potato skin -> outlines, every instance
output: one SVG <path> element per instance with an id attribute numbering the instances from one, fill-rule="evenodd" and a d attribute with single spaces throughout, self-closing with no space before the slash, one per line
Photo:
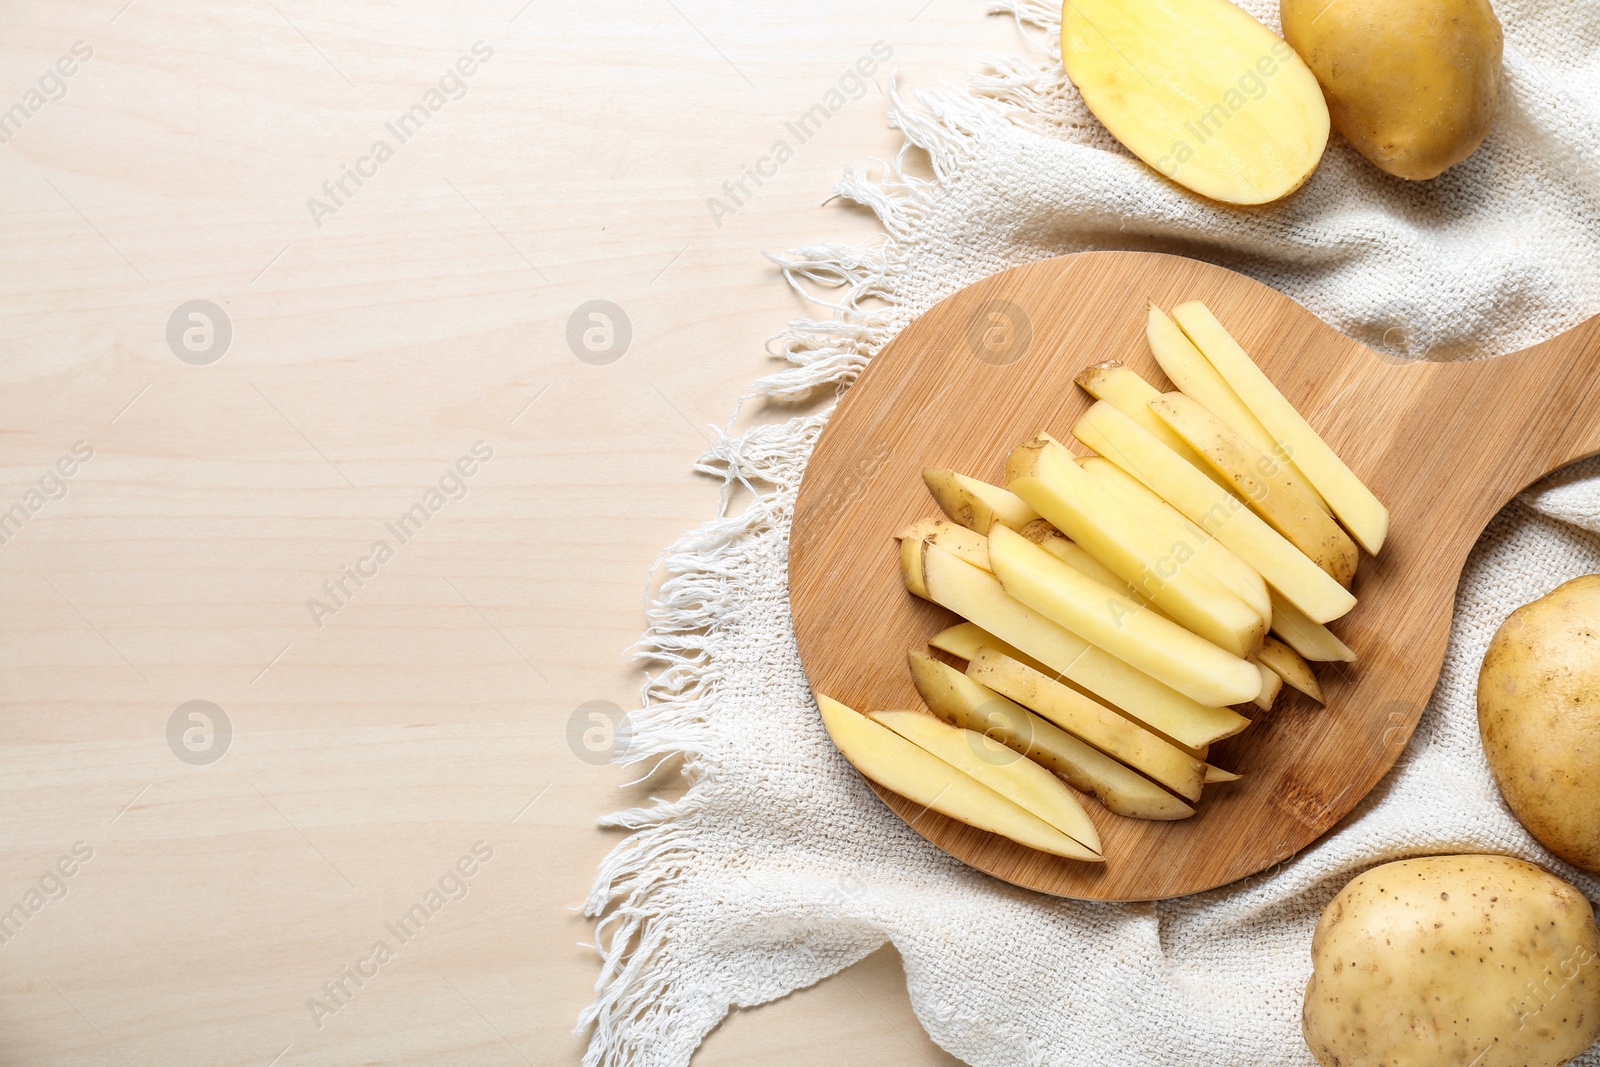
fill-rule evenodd
<path id="1" fill-rule="evenodd" d="M 1504 622 L 1492 640 L 1480 670 L 1477 698 L 1480 732 L 1488 762 L 1503 796 L 1518 819 L 1545 848 L 1578 867 L 1600 871 L 1600 575 L 1588 575 L 1565 583 L 1546 596 L 1518 609 Z"/>
<path id="2" fill-rule="evenodd" d="M 1279 0 L 1284 37 L 1313 71 L 1327 98 L 1332 125 L 1363 155 L 1387 173 L 1411 180 L 1428 180 L 1473 153 L 1483 140 L 1498 102 L 1504 34 L 1487 0 L 1317 0 Z"/>
<path id="3" fill-rule="evenodd" d="M 1404 860 L 1374 868 L 1349 883 L 1324 909 L 1312 943 L 1313 973 L 1305 992 L 1302 1032 L 1321 1067 L 1512 1067 L 1557 1067 L 1600 1038 L 1600 941 L 1589 902 L 1568 883 L 1524 861 L 1499 856 L 1461 855 Z"/>

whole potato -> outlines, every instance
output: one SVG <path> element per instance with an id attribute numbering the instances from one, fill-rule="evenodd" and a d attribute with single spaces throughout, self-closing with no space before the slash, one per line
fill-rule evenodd
<path id="1" fill-rule="evenodd" d="M 1313 1055 L 1322 1067 L 1557 1067 L 1588 1047 L 1600 1034 L 1600 941 L 1589 902 L 1571 885 L 1527 862 L 1500 856 L 1462 855 L 1405 860 L 1380 866 L 1351 881 L 1322 913 L 1312 944 L 1313 973 L 1305 992 L 1302 1029 Z"/>
<path id="2" fill-rule="evenodd" d="M 1509 807 L 1531 834 L 1555 854 L 1577 866 L 1600 871 L 1600 575 L 1589 575 L 1567 582 L 1543 598 L 1519 608 L 1506 619 L 1491 642 L 1480 671 L 1477 697 L 1480 731 L 1488 762 Z"/>
<path id="3" fill-rule="evenodd" d="M 1327 98 L 1332 125 L 1362 154 L 1387 173 L 1414 180 L 1430 179 L 1471 154 L 1483 140 L 1497 104 L 1504 36 L 1488 0 L 1279 0 L 1284 37 L 1313 71 Z"/>

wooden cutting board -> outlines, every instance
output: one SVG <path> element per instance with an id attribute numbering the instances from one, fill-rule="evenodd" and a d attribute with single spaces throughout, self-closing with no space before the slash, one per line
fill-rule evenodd
<path id="1" fill-rule="evenodd" d="M 1213 746 L 1211 762 L 1243 774 L 1241 782 L 1207 788 L 1194 818 L 1165 824 L 1122 818 L 1084 799 L 1103 839 L 1107 861 L 1095 866 L 1048 856 L 960 824 L 878 788 L 886 804 L 951 855 L 1009 882 L 1057 895 L 1100 900 L 1160 899 L 1221 886 L 1286 860 L 1332 827 L 1373 788 L 1402 752 L 1435 684 L 1445 650 L 1458 576 L 1469 551 L 1490 518 L 1522 488 L 1566 463 L 1600 450 L 1600 327 L 1594 319 L 1548 342 L 1506 357 L 1466 363 L 1413 362 L 1380 355 L 1336 331 L 1281 293 L 1242 275 L 1192 259 L 1138 252 L 1090 252 L 1021 266 L 984 279 L 930 308 L 883 350 L 844 397 L 819 441 L 799 493 L 791 540 L 790 593 L 799 651 L 812 687 L 862 711 L 922 707 L 904 657 L 957 617 L 904 591 L 892 534 L 917 519 L 939 514 L 919 475 L 925 467 L 948 467 L 999 483 L 1008 449 L 1044 428 L 1062 438 L 1091 401 L 1072 381 L 1084 365 L 1119 358 L 1163 389 L 1171 389 L 1144 342 L 1145 308 L 1201 299 L 1212 309 L 1269 376 L 1392 512 L 1389 538 L 1378 559 L 1364 558 L 1354 586 L 1359 606 L 1330 627 L 1359 655 L 1357 664 L 1318 664 L 1326 707 L 1288 689 L 1245 733 Z"/>

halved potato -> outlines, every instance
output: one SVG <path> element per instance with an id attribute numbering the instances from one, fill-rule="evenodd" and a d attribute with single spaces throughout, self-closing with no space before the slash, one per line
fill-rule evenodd
<path id="1" fill-rule="evenodd" d="M 1097 798 L 1110 811 L 1127 817 L 1164 821 L 1186 818 L 1195 813 L 1192 807 L 1129 768 L 1016 703 L 975 682 L 959 670 L 915 650 L 907 655 L 916 689 L 933 712 L 950 723 L 994 739 L 1064 777 L 1074 787 Z"/>
<path id="2" fill-rule="evenodd" d="M 1377 555 L 1386 536 L 1389 518 L 1387 509 L 1273 384 L 1203 303 L 1193 300 L 1172 309 L 1178 325 L 1271 435 L 1277 440 L 1358 543 L 1370 554 Z"/>
<path id="3" fill-rule="evenodd" d="M 1325 626 L 1312 620 L 1277 592 L 1273 591 L 1273 633 L 1307 660 L 1325 662 L 1355 662 L 1356 654 Z"/>
<path id="4" fill-rule="evenodd" d="M 1008 486 L 1063 532 L 1164 610 L 1173 619 L 1225 650 L 1244 657 L 1258 649 L 1267 627 L 1261 616 L 1202 567 L 1188 565 L 1192 552 L 1176 545 L 1110 494 L 1093 477 L 1079 467 L 1071 453 L 1055 441 L 1042 436 L 1013 449 L 1008 460 Z M 1189 468 L 1196 478 L 1207 479 Z"/>
<path id="5" fill-rule="evenodd" d="M 1037 513 L 1013 494 L 1004 489 L 948 469 L 929 468 L 923 471 L 924 481 L 941 510 L 953 521 L 986 536 L 995 521 L 1016 529 L 1039 517 Z"/>
<path id="6" fill-rule="evenodd" d="M 1316 168 L 1328 140 L 1330 118 L 1320 86 L 1299 55 L 1267 28 L 1227 0 L 1068 0 L 1062 11 L 1061 52 L 1066 71 L 1093 113 L 1129 150 L 1168 178 L 1204 196 L 1227 203 L 1253 205 L 1277 200 L 1298 188 Z"/>
<path id="7" fill-rule="evenodd" d="M 1094 646 L 1011 597 L 994 576 L 970 566 L 934 546 L 924 546 L 923 579 L 931 600 L 953 611 L 1042 664 L 1048 676 L 1059 676 L 1181 743 L 1197 749 L 1242 730 L 1249 721 L 1227 707 L 1207 707 L 1152 678 L 1109 653 Z"/>
<path id="8" fill-rule="evenodd" d="M 815 695 L 826 730 L 840 752 L 862 775 L 914 802 L 969 825 L 1001 835 L 1026 846 L 1063 857 L 1098 862 L 1103 857 L 1010 800 L 884 726 L 819 692 Z"/>
<path id="9" fill-rule="evenodd" d="M 1191 801 L 1199 799 L 1204 778 L 1204 762 L 1189 755 L 1168 742 L 1088 697 L 994 650 L 981 647 L 967 668 L 969 678 L 1013 700 Z"/>
<path id="10" fill-rule="evenodd" d="M 1076 798 L 1058 778 L 1043 767 L 976 732 L 951 725 L 938 718 L 915 711 L 873 711 L 868 717 L 974 778 L 1098 854 L 1103 851 L 1099 833 Z"/>
<path id="11" fill-rule="evenodd" d="M 989 541 L 991 569 L 1009 595 L 1116 657 L 1201 704 L 1218 707 L 1254 700 L 1262 688 L 1262 676 L 1255 665 L 1222 649 L 1169 620 L 1145 609 L 1142 604 L 1084 575 L 1015 532 L 1000 526 L 992 531 Z"/>
<path id="12" fill-rule="evenodd" d="M 1320 497 L 1279 461 L 1265 454 L 1192 399 L 1180 393 L 1169 393 L 1149 403 L 1151 411 L 1189 444 L 1214 470 L 1232 482 L 1236 496 L 1347 589 L 1353 581 L 1359 557 L 1358 547 L 1323 507 Z"/>
<path id="13" fill-rule="evenodd" d="M 1080 419 L 1072 431 L 1079 439 L 1151 489 L 1189 519 L 1253 565 L 1271 587 L 1313 619 L 1321 623 L 1347 613 L 1356 603 L 1353 595 L 1237 499 L 1200 474 L 1114 407 L 1098 401 Z"/>
<path id="14" fill-rule="evenodd" d="M 1320 703 L 1323 703 L 1323 694 L 1319 683 L 1309 664 L 1302 656 L 1276 638 L 1269 636 L 1264 642 L 1258 660 L 1269 667 L 1286 683 Z"/>
<path id="15" fill-rule="evenodd" d="M 1266 621 L 1270 621 L 1270 598 L 1266 583 L 1257 570 L 1212 536 L 1203 531 L 1142 483 L 1103 457 L 1095 455 L 1081 460 L 1080 465 L 1127 505 L 1144 515 L 1161 529 L 1175 547 L 1180 542 L 1193 551 L 1195 564 L 1204 568 Z"/>

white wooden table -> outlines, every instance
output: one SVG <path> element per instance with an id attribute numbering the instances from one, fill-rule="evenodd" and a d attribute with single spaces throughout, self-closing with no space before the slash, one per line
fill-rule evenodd
<path id="1" fill-rule="evenodd" d="M 572 715 L 590 700 L 630 707 L 642 679 L 623 653 L 640 631 L 648 571 L 660 549 L 715 508 L 716 486 L 689 473 L 706 423 L 722 424 L 749 380 L 773 368 L 762 343 L 803 307 L 759 252 L 875 230 L 865 214 L 821 205 L 843 165 L 894 151 L 879 88 L 847 102 L 733 213 L 714 221 L 707 205 L 879 40 L 910 85 L 959 77 L 987 51 L 1018 51 L 1016 28 L 964 0 L 734 4 L 689 0 L 408 4 L 249 0 L 29 1 L 0 12 L 0 644 L 0 954 L 0 1065 L 573 1064 L 584 1044 L 571 1030 L 598 971 L 577 906 L 614 835 L 594 828 L 598 814 L 644 799 L 617 767 L 587 762 L 568 740 Z M 733 1018 L 706 1042 L 698 1064 L 948 1063 L 911 1016 L 897 959 L 887 950 L 817 988 Z M 632 339 L 614 362 L 577 359 L 565 336 L 575 308 L 600 299 L 624 310 Z"/>

